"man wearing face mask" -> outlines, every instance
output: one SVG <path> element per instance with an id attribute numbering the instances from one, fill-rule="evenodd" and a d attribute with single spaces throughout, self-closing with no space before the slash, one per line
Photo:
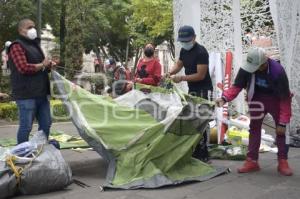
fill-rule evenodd
<path id="1" fill-rule="evenodd" d="M 37 36 L 37 32 L 33 21 L 29 19 L 22 19 L 18 25 L 18 31 L 19 35 L 18 39 L 11 44 L 8 50 L 9 59 L 8 64 L 11 71 L 11 75 L 12 97 L 17 103 L 19 114 L 19 126 L 17 138 L 19 144 L 28 141 L 29 135 L 31 131 L 34 118 L 36 118 L 39 126 L 39 130 L 43 130 L 48 138 L 51 124 L 50 106 L 48 98 L 50 94 L 50 86 L 48 74 L 50 68 L 53 63 L 45 57 L 40 46 L 40 40 Z"/>
<path id="2" fill-rule="evenodd" d="M 196 36 L 193 27 L 185 25 L 179 28 L 178 35 L 178 40 L 182 47 L 180 53 L 179 59 L 174 66 L 166 76 L 170 76 L 172 80 L 176 83 L 186 81 L 188 85 L 189 90 L 189 94 L 207 99 L 209 92 L 213 90 L 212 83 L 208 68 L 209 60 L 209 56 L 207 51 L 205 47 L 201 45 L 196 42 Z M 207 133 L 204 133 L 204 138 L 201 143 L 197 145 L 193 155 L 196 158 L 206 162 L 208 159 L 207 141 L 208 137 Z M 185 69 L 185 75 L 175 75 L 184 67 Z"/>
<path id="3" fill-rule="evenodd" d="M 154 57 L 154 46 L 151 44 L 147 44 L 144 49 L 144 58 L 141 59 L 138 64 L 135 76 L 135 82 L 136 82 L 149 85 L 158 86 L 160 82 L 161 78 L 161 64 L 160 64 L 158 59 Z"/>
<path id="4" fill-rule="evenodd" d="M 179 59 L 175 65 L 170 71 L 167 75 L 171 76 L 171 78 L 176 84 L 182 81 L 186 81 L 189 89 L 189 93 L 193 95 L 208 99 L 208 91 L 212 91 L 213 87 L 212 88 L 212 83 L 208 68 L 209 60 L 209 56 L 207 51 L 205 47 L 199 44 L 195 41 L 196 37 L 193 27 L 189 26 L 181 26 L 178 32 L 178 40 L 182 47 L 180 53 Z M 185 75 L 175 75 L 184 67 L 185 69 Z"/>

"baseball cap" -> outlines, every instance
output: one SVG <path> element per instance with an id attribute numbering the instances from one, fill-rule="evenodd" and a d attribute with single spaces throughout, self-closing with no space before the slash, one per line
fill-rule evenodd
<path id="1" fill-rule="evenodd" d="M 267 62 L 267 57 L 264 49 L 260 48 L 253 48 L 248 51 L 248 52 L 246 60 L 244 62 L 242 67 L 241 68 L 250 73 L 253 73 L 258 70 L 261 65 Z"/>
<path id="2" fill-rule="evenodd" d="M 193 27 L 186 25 L 181 27 L 180 26 L 178 33 L 178 39 L 176 40 L 183 42 L 187 42 L 192 40 L 195 35 L 195 31 L 194 31 Z"/>

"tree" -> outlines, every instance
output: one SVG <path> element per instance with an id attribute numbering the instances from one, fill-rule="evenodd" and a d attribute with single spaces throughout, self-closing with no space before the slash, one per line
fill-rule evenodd
<path id="1" fill-rule="evenodd" d="M 86 16 L 85 24 L 86 24 L 85 38 L 85 42 L 84 44 L 87 51 L 93 50 L 97 53 L 101 53 L 106 57 L 110 56 L 114 58 L 119 61 L 125 61 L 125 54 L 128 35 L 128 31 L 126 25 L 126 17 L 128 14 L 129 8 L 128 10 L 129 3 L 125 0 L 115 0 L 109 1 L 105 0 L 99 1 L 100 0 L 89 3 L 93 9 L 89 9 L 89 16 Z"/>
<path id="2" fill-rule="evenodd" d="M 83 35 L 84 27 L 85 5 L 85 0 L 66 0 L 66 20 L 65 18 L 66 27 L 65 50 L 65 65 L 70 69 L 67 73 L 67 78 L 73 79 L 72 78 L 74 77 L 75 73 L 81 69 L 82 65 L 82 53 L 84 52 L 83 41 L 84 33 Z"/>
<path id="3" fill-rule="evenodd" d="M 128 26 L 129 26 L 131 39 L 132 39 L 132 45 L 135 49 L 136 53 L 136 58 L 138 58 L 140 54 L 140 48 L 144 46 L 145 44 L 150 42 L 156 45 L 160 44 L 164 41 L 168 41 L 170 45 L 170 49 L 174 58 L 175 52 L 173 34 L 173 23 L 172 0 L 131 0 L 131 4 L 132 14 L 130 18 Z"/>
<path id="4" fill-rule="evenodd" d="M 12 41 L 16 39 L 18 33 L 17 32 L 17 28 L 18 22 L 22 19 L 26 18 L 35 19 L 36 10 L 36 6 L 34 5 L 35 1 L 29 0 L 1 0 L 0 3 L 1 4 L 0 9 L 0 25 L 1 29 L 0 40 L 0 48 L 4 47 L 4 43 L 8 40 Z"/>
<path id="5" fill-rule="evenodd" d="M 18 33 L 17 30 L 17 26 L 19 21 L 24 18 L 30 18 L 34 19 L 34 16 L 36 11 L 33 7 L 34 2 L 29 0 L 1 0 L 0 3 L 0 25 L 1 29 L 0 40 L 0 53 L 3 50 L 5 42 L 9 40 L 10 41 L 14 41 L 17 37 Z M 0 68 L 0 83 L 2 92 L 8 92 L 9 88 L 8 78 L 4 78 L 2 75 L 2 71 Z M 2 62 L 0 62 L 0 65 L 2 65 Z"/>
<path id="6" fill-rule="evenodd" d="M 105 57 L 112 57 L 119 61 L 126 61 L 128 51 L 128 57 L 139 57 L 141 47 L 148 42 L 159 44 L 166 40 L 169 42 L 174 55 L 172 12 L 172 0 L 69 0 L 43 0 L 43 12 L 42 21 L 44 26 L 47 22 L 53 29 L 53 33 L 59 40 L 62 66 L 68 68 L 77 70 L 81 69 L 83 52 L 89 52 L 93 50 L 99 58 L 101 53 Z M 0 24 L 2 28 L 0 36 L 0 45 L 3 46 L 6 40 L 14 40 L 17 34 L 16 27 L 19 20 L 23 18 L 36 19 L 36 0 L 0 0 L 1 4 L 0 11 Z M 67 77 L 71 77 L 75 73 L 70 73 Z"/>

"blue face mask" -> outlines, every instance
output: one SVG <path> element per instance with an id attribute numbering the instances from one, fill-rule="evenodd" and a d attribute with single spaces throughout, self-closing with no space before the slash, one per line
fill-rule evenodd
<path id="1" fill-rule="evenodd" d="M 188 42 L 180 42 L 183 49 L 187 50 L 188 51 L 192 49 L 194 45 L 194 42 L 192 41 Z"/>

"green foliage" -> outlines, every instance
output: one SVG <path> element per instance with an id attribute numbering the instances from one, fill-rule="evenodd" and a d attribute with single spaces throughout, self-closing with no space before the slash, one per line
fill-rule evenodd
<path id="1" fill-rule="evenodd" d="M 62 121 L 70 119 L 68 116 L 69 116 L 69 113 L 66 108 L 62 103 L 60 100 L 51 100 L 50 103 L 52 115 L 54 119 L 54 121 Z M 57 119 L 58 118 L 60 119 Z"/>
<path id="2" fill-rule="evenodd" d="M 18 120 L 18 109 L 16 103 L 12 102 L 9 102 L 5 103 L 0 103 L 0 119 L 4 119 L 10 121 L 14 121 Z M 55 118 L 66 118 L 61 120 L 64 120 L 69 119 L 68 117 L 68 113 L 65 107 L 60 100 L 51 100 L 50 103 L 52 111 L 53 116 L 55 116 Z M 55 121 L 57 121 L 56 119 Z M 59 121 L 61 121 L 60 119 Z"/>
<path id="3" fill-rule="evenodd" d="M 132 0 L 133 14 L 133 18 L 137 19 L 143 23 L 147 29 L 149 36 L 154 37 L 152 38 L 170 35 L 173 31 L 173 21 L 172 4 L 172 0 L 142 0 L 144 1 L 138 0 Z"/>
<path id="4" fill-rule="evenodd" d="M 96 4 L 93 9 L 89 11 L 89 15 L 90 20 L 88 20 L 85 35 L 86 33 L 86 39 L 85 46 L 87 50 L 92 50 L 97 51 L 100 46 L 101 51 L 105 57 L 113 57 L 119 61 L 125 61 L 126 47 L 129 36 L 128 29 L 126 25 L 126 19 L 130 12 L 129 2 L 126 0 L 114 0 L 108 1 L 102 0 L 91 0 Z M 132 55 L 132 49 L 128 54 Z M 107 49 L 108 55 L 106 53 L 104 49 Z"/>
<path id="5" fill-rule="evenodd" d="M 83 61 L 82 58 L 82 54 L 84 51 L 83 42 L 84 20 L 85 12 L 84 7 L 85 1 L 83 0 L 67 0 L 66 3 L 66 27 L 67 33 L 65 41 L 66 49 L 65 54 L 66 58 L 65 61 L 65 65 L 70 69 L 71 69 L 67 74 L 67 78 L 72 79 L 74 76 L 75 72 L 71 70 L 80 70 L 82 66 Z"/>
<path id="6" fill-rule="evenodd" d="M 42 3 L 42 21 L 49 24 L 52 28 L 52 32 L 56 37 L 60 37 L 60 26 L 61 8 L 61 4 L 63 0 L 43 0 Z"/>
<path id="7" fill-rule="evenodd" d="M 9 76 L 3 76 L 0 78 L 1 82 L 0 80 L 1 89 L 0 87 L 0 92 L 9 94 L 11 89 L 10 84 L 10 80 Z"/>
<path id="8" fill-rule="evenodd" d="M 18 119 L 18 112 L 17 107 L 15 103 L 11 103 L 12 102 L 8 103 L 0 103 L 0 117 L 1 119 L 5 119 L 9 121 L 14 121 Z"/>
<path id="9" fill-rule="evenodd" d="M 17 26 L 19 21 L 24 18 L 29 18 L 35 20 L 36 6 L 34 6 L 35 1 L 29 0 L 12 0 L 4 1 L 2 0 L 0 3 L 1 3 L 0 10 L 0 25 L 1 29 L 0 40 L 0 48 L 1 50 L 4 45 L 5 41 L 9 40 L 12 41 L 17 37 Z"/>
<path id="10" fill-rule="evenodd" d="M 82 65 L 82 53 L 94 50 L 98 56 L 101 54 L 105 57 L 112 57 L 119 61 L 126 61 L 126 49 L 129 44 L 129 58 L 135 56 L 139 57 L 140 48 L 144 46 L 146 42 L 152 42 L 157 45 L 166 40 L 173 46 L 173 27 L 172 0 L 42 0 L 42 25 L 49 24 L 53 29 L 53 34 L 59 38 L 61 59 L 62 65 L 69 69 L 80 70 Z M 0 25 L 1 29 L 0 40 L 0 46 L 3 46 L 6 40 L 14 40 L 17 35 L 17 24 L 20 19 L 29 18 L 35 21 L 36 15 L 37 5 L 35 0 L 9 0 L 5 1 L 1 1 L 0 14 Z M 66 77 L 71 78 L 74 76 L 74 72 L 69 72 Z"/>
<path id="11" fill-rule="evenodd" d="M 151 42 L 155 44 L 159 44 L 165 40 L 169 41 L 173 41 L 173 21 L 172 4 L 172 0 L 131 0 L 132 4 L 131 6 L 133 14 L 130 19 L 129 28 L 130 26 L 130 33 L 133 39 L 134 43 L 136 47 L 142 47 L 146 42 Z"/>

